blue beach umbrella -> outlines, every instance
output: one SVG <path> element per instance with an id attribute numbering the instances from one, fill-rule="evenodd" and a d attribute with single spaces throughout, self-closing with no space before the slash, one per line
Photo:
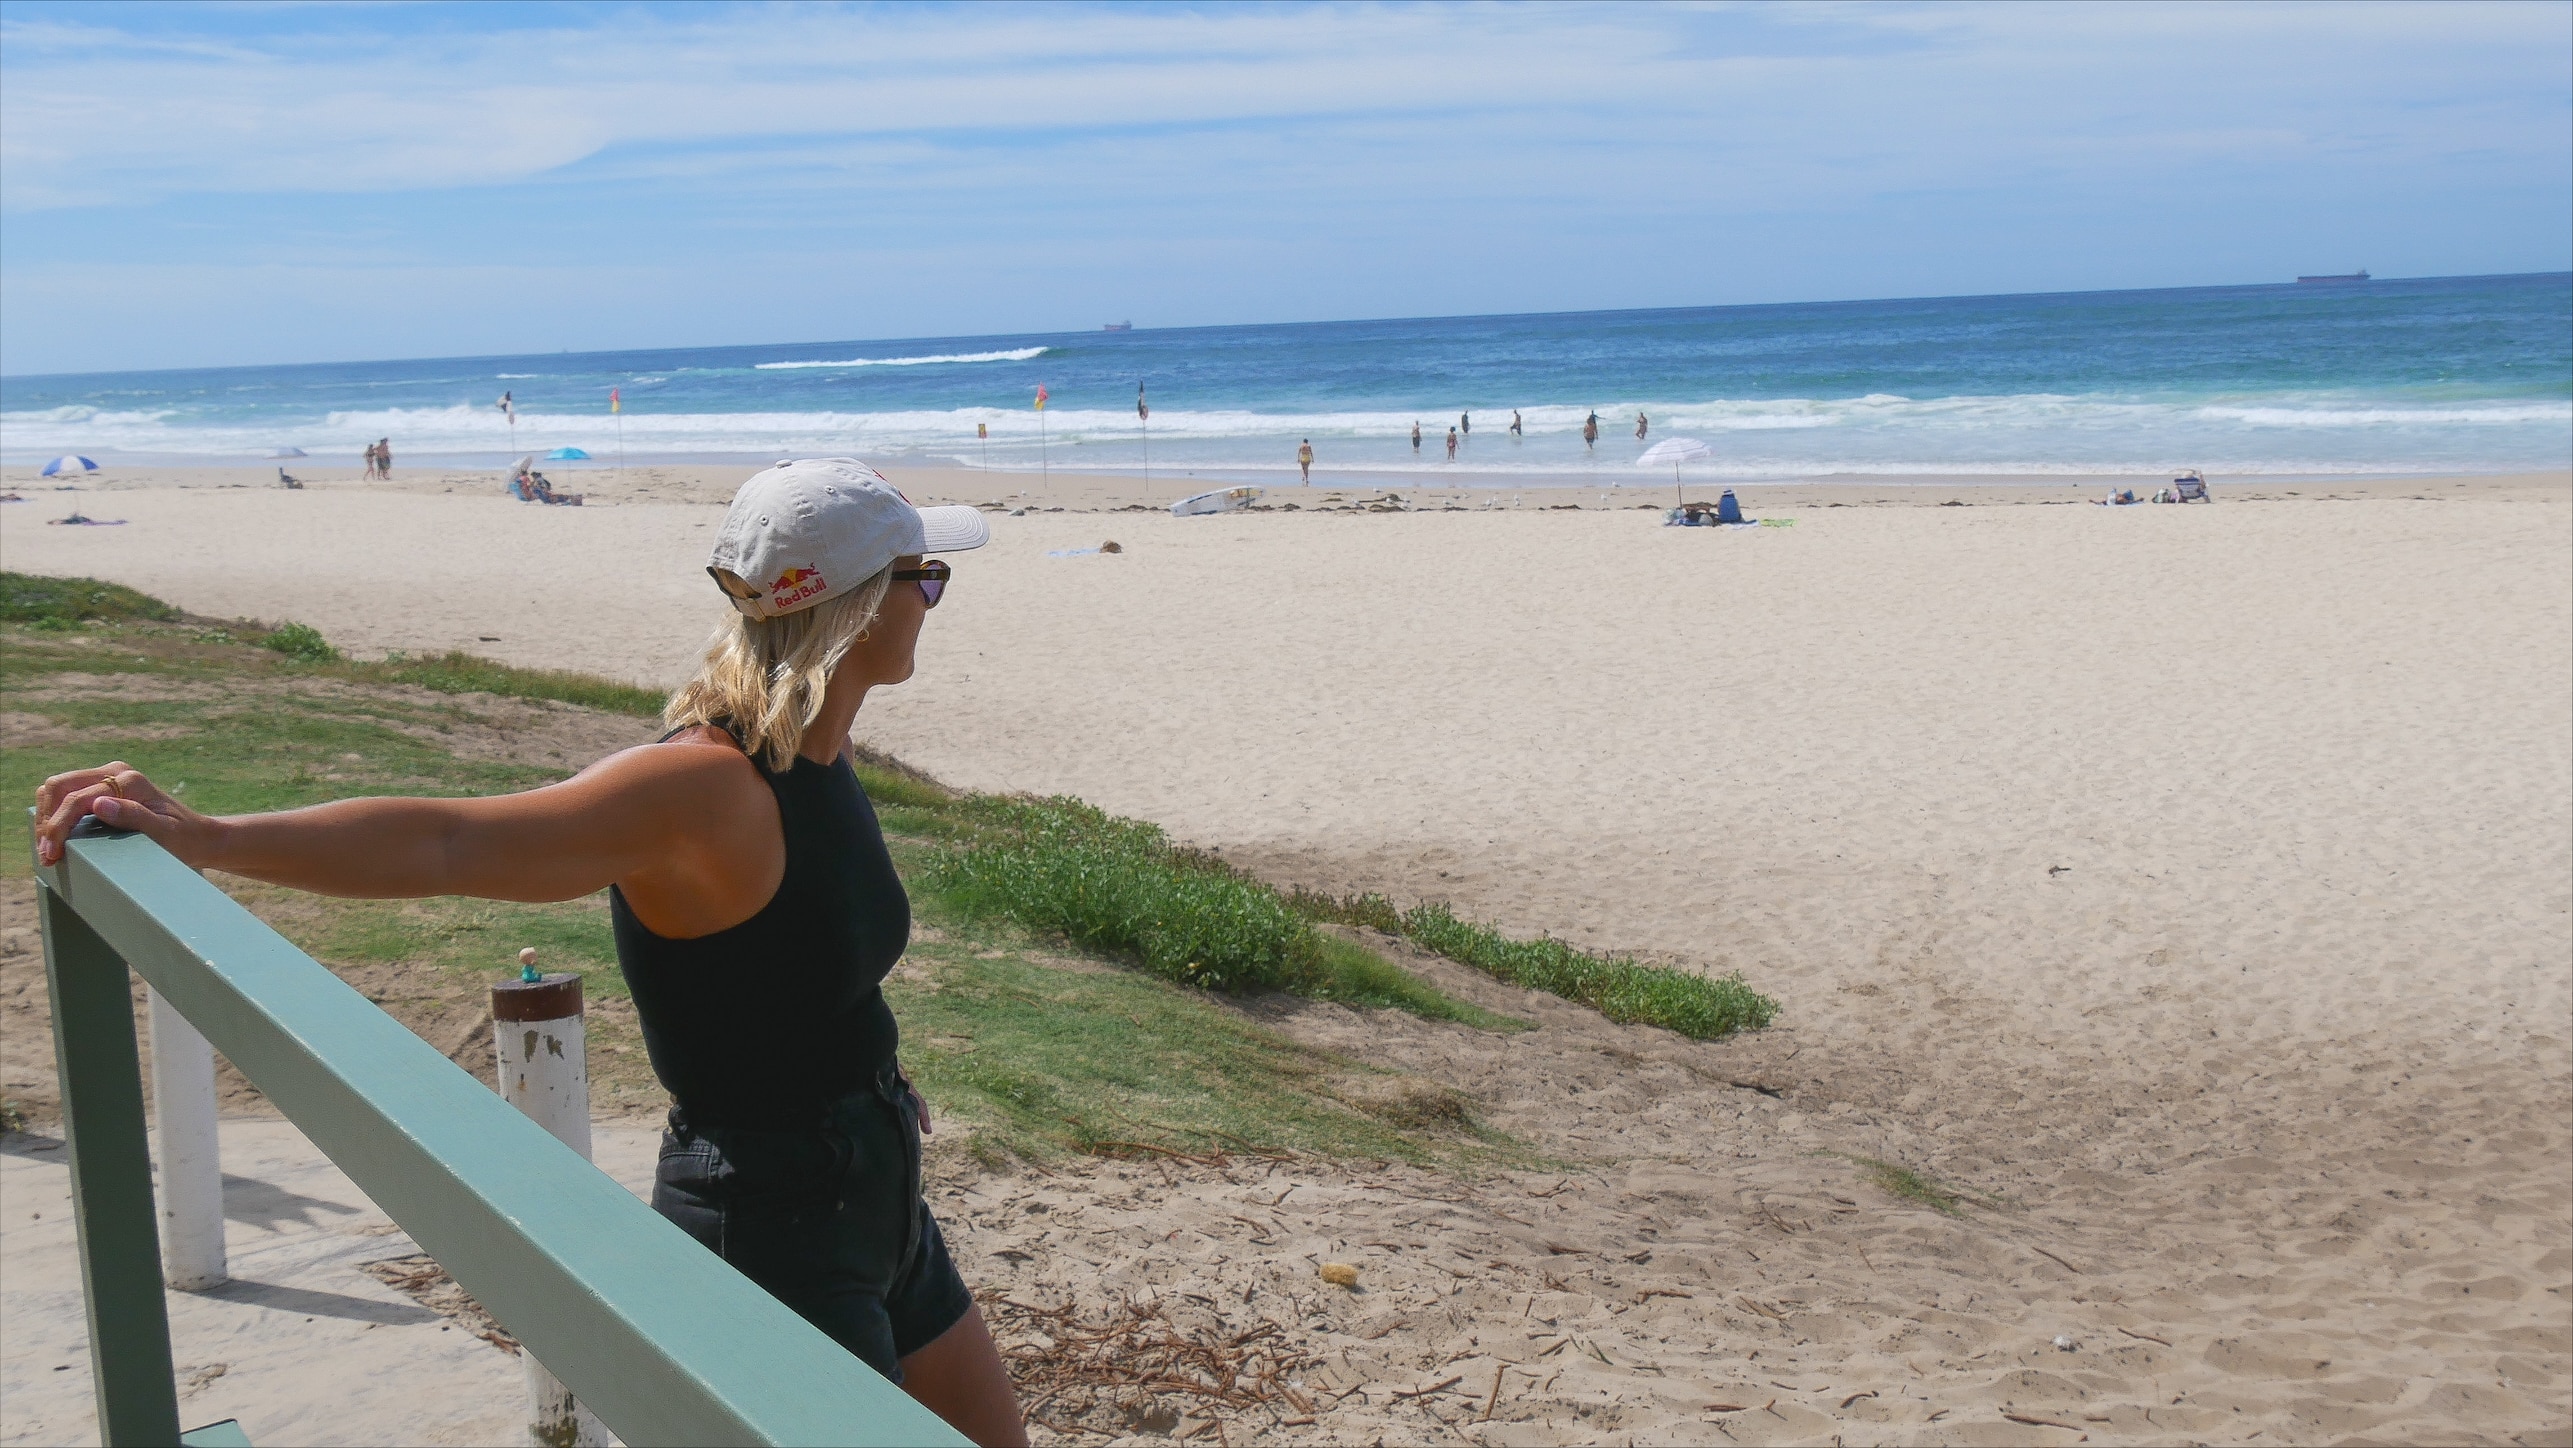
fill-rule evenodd
<path id="1" fill-rule="evenodd" d="M 41 470 L 41 476 L 52 477 L 67 473 L 84 473 L 98 470 L 99 464 L 85 456 L 63 455 L 47 463 Z"/>
<path id="2" fill-rule="evenodd" d="M 553 450 L 546 455 L 548 460 L 588 460 L 590 455 L 578 447 L 564 446 Z"/>

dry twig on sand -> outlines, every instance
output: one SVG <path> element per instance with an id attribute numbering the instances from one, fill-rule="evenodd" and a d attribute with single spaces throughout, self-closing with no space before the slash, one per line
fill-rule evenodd
<path id="1" fill-rule="evenodd" d="M 406 1293 L 427 1308 L 444 1316 L 474 1335 L 514 1355 L 522 1351 L 519 1343 L 431 1257 L 425 1253 L 364 1263 L 360 1269 L 380 1281 Z"/>
<path id="2" fill-rule="evenodd" d="M 1131 1423 L 1105 1430 L 1080 1421 L 1103 1408 L 1139 1413 L 1155 1395 L 1176 1394 L 1198 1399 L 1194 1412 L 1205 1414 L 1277 1404 L 1310 1413 L 1310 1403 L 1287 1385 L 1292 1373 L 1319 1360 L 1285 1346 L 1277 1323 L 1262 1321 L 1241 1330 L 1226 1324 L 1188 1331 L 1166 1317 L 1162 1302 L 1127 1298 L 1090 1317 L 1076 1303 L 1047 1308 L 996 1295 L 981 1303 L 1020 1394 L 1054 1408 L 1044 1425 L 1058 1432 L 1107 1432 L 1111 1436 L 1133 1431 Z"/>

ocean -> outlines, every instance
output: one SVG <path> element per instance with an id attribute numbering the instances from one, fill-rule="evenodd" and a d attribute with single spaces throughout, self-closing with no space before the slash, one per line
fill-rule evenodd
<path id="1" fill-rule="evenodd" d="M 1276 480 L 1309 438 L 1322 477 L 1500 484 L 1541 479 L 1642 483 L 1635 415 L 1650 417 L 1649 441 L 1690 436 L 1713 450 L 1690 476 L 1748 481 L 1824 477 L 2148 475 L 2191 466 L 2220 477 L 2512 471 L 2573 468 L 2573 274 L 1089 332 L 0 378 L 0 456 L 16 464 L 76 451 L 105 464 L 257 462 L 288 446 L 352 469 L 364 443 L 389 436 L 399 466 L 493 466 L 518 453 L 577 446 L 599 463 L 852 454 L 882 462 Z M 1446 434 L 1463 414 L 1457 459 L 1447 461 Z M 1602 435 L 1586 446 L 1580 429 L 1595 411 Z M 516 423 L 493 404 L 511 393 Z"/>

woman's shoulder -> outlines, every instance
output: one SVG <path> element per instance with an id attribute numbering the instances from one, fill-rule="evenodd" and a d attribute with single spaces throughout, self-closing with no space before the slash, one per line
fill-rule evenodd
<path id="1" fill-rule="evenodd" d="M 715 725 L 695 725 L 676 730 L 651 743 L 634 746 L 608 756 L 581 773 L 600 784 L 651 789 L 690 788 L 721 790 L 756 785 L 761 777 L 758 768 L 730 733 Z"/>

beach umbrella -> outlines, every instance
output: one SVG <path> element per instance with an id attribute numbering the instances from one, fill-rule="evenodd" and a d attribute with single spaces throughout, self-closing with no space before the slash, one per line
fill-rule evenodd
<path id="1" fill-rule="evenodd" d="M 41 471 L 42 476 L 51 477 L 69 473 L 84 473 L 97 470 L 99 466 L 95 461 L 84 456 L 72 455 L 62 455 L 45 464 Z"/>
<path id="2" fill-rule="evenodd" d="M 1672 437 L 1651 445 L 1637 460 L 1639 466 L 1659 466 L 1667 464 L 1674 468 L 1675 495 L 1679 493 L 1680 481 L 1679 467 L 1684 463 L 1708 461 L 1714 458 L 1714 451 L 1702 441 L 1683 437 Z"/>
<path id="3" fill-rule="evenodd" d="M 288 446 L 273 447 L 267 451 L 266 456 L 273 458 L 298 458 L 307 456 L 306 451 L 298 447 Z"/>
<path id="4" fill-rule="evenodd" d="M 548 460 L 588 460 L 590 455 L 580 448 L 571 446 L 557 447 L 546 455 Z"/>

